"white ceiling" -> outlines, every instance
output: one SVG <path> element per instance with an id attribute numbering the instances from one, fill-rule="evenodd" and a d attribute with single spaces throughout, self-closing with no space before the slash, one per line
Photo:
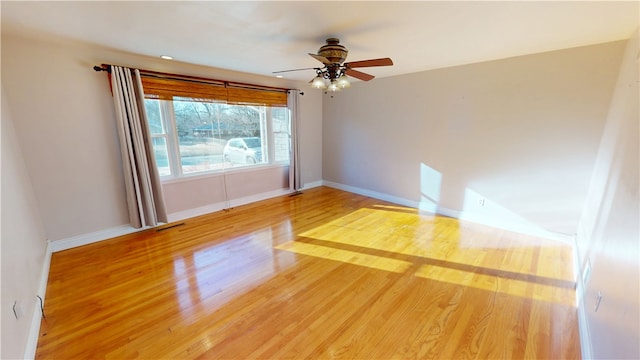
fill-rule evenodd
<path id="1" fill-rule="evenodd" d="M 353 1 L 245 1 L 169 2 L 163 1 L 13 2 L 1 1 L 2 33 L 41 37 L 70 38 L 132 53 L 153 56 L 169 54 L 177 61 L 270 76 L 273 71 L 320 66 L 307 52 L 315 53 L 328 37 L 338 37 L 350 51 L 346 62 L 391 56 L 395 66 L 361 69 L 377 77 L 381 77 L 599 43 L 629 38 L 639 23 L 639 1 L 540 1 L 534 2 L 512 1 L 493 2 L 481 1 L 464 2 L 456 1 Z M 291 79 L 308 80 L 314 76 L 313 70 L 285 73 Z"/>

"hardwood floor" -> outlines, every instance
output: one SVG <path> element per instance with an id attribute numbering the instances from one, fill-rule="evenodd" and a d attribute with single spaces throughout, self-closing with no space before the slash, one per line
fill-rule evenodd
<path id="1" fill-rule="evenodd" d="M 281 197 L 183 221 L 183 225 L 159 231 L 149 230 L 53 254 L 45 304 L 46 319 L 42 321 L 36 359 L 138 358 L 269 359 L 288 358 L 389 359 L 393 358 L 474 359 L 500 359 L 519 358 L 580 359 L 580 352 L 570 245 L 521 235 L 448 218 L 420 215 L 416 210 L 321 186 L 294 197 Z"/>

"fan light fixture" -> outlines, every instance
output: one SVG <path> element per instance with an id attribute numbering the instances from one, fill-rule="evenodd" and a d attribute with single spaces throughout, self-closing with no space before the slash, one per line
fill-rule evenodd
<path id="1" fill-rule="evenodd" d="M 341 89 L 338 85 L 336 80 L 332 80 L 327 88 L 328 91 L 335 92 L 340 91 Z"/>
<path id="2" fill-rule="evenodd" d="M 325 90 L 334 92 L 351 87 L 351 83 L 345 73 L 346 67 L 338 65 L 330 65 L 323 69 L 317 68 L 316 71 L 317 74 L 315 78 L 311 80 L 310 84 L 312 88 Z"/>
<path id="3" fill-rule="evenodd" d="M 367 67 L 388 66 L 393 65 L 393 61 L 389 58 L 381 58 L 350 62 L 344 62 L 347 56 L 348 51 L 343 45 L 339 44 L 339 39 L 335 38 L 328 38 L 325 45 L 321 46 L 317 53 L 308 53 L 308 55 L 321 62 L 324 66 L 322 67 L 286 70 L 273 72 L 275 74 L 292 71 L 308 70 L 312 69 L 316 71 L 316 77 L 310 81 L 310 87 L 334 92 L 347 88 L 351 86 L 348 76 L 364 81 L 368 81 L 373 80 L 374 76 L 354 69 L 356 68 Z"/>
<path id="4" fill-rule="evenodd" d="M 345 74 L 343 74 L 337 79 L 337 83 L 338 87 L 343 88 L 348 88 L 352 85 L 351 84 L 348 78 Z"/>
<path id="5" fill-rule="evenodd" d="M 314 78 L 311 82 L 311 86 L 312 88 L 321 89 L 326 89 L 327 87 L 327 85 L 325 80 L 320 74 Z"/>

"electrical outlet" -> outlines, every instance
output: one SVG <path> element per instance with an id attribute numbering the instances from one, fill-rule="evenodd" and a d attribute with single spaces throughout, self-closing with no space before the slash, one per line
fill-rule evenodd
<path id="1" fill-rule="evenodd" d="M 480 199 L 479 201 L 479 205 L 484 207 L 485 205 L 485 199 Z"/>

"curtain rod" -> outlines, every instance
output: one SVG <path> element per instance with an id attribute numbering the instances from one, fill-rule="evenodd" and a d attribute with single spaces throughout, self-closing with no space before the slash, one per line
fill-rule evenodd
<path id="1" fill-rule="evenodd" d="M 157 77 L 182 80 L 212 84 L 212 82 L 218 82 L 224 84 L 224 86 L 230 86 L 248 89 L 261 90 L 276 91 L 287 92 L 291 90 L 296 90 L 301 91 L 298 89 L 291 89 L 258 85 L 214 79 L 193 76 L 173 74 L 140 69 L 139 70 L 142 75 Z M 109 73 L 111 72 L 111 65 L 103 64 L 100 66 L 94 66 L 93 68 L 96 72 L 105 71 Z M 304 95 L 304 92 L 300 92 L 300 95 Z"/>

